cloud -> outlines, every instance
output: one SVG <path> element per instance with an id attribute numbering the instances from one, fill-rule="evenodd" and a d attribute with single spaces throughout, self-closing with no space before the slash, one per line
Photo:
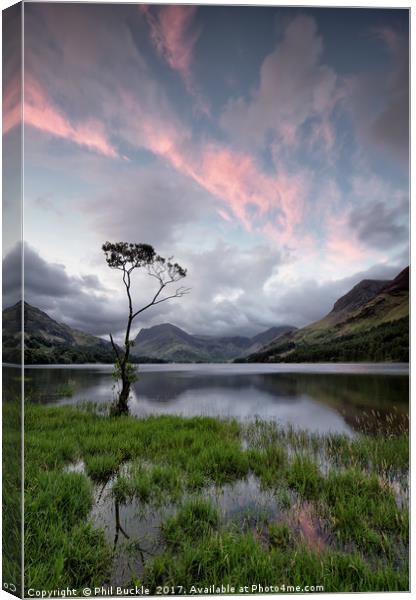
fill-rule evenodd
<path id="1" fill-rule="evenodd" d="M 331 311 L 335 302 L 349 291 L 358 283 L 364 279 L 391 280 L 406 266 L 406 262 L 393 265 L 377 264 L 364 271 L 359 271 L 348 277 L 339 279 L 319 282 L 312 279 L 304 279 L 293 284 L 282 292 L 276 291 L 276 304 L 279 308 L 280 315 L 285 323 L 292 323 L 298 326 L 304 326 L 322 318 Z"/>
<path id="2" fill-rule="evenodd" d="M 352 230 L 355 231 L 360 241 L 370 246 L 380 250 L 385 250 L 408 243 L 408 225 L 400 222 L 403 218 L 408 216 L 408 200 L 405 196 L 400 201 L 401 206 L 387 206 L 384 202 L 380 201 L 356 208 L 351 211 L 349 219 L 349 224 Z"/>
<path id="3" fill-rule="evenodd" d="M 55 85 L 68 106 L 77 106 L 77 118 L 71 121 L 43 96 L 41 88 L 33 87 L 34 104 L 47 107 L 44 113 L 33 109 L 32 123 L 106 155 L 116 152 L 107 130 L 120 148 L 127 146 L 132 153 L 143 148 L 155 155 L 167 167 L 161 170 L 160 181 L 151 167 L 147 176 L 139 166 L 137 178 L 115 185 L 116 191 L 99 195 L 99 200 L 89 201 L 88 212 L 96 211 L 96 229 L 115 233 L 104 237 L 137 237 L 138 233 L 156 236 L 158 229 L 169 241 L 182 225 L 201 218 L 202 214 L 219 214 L 229 222 L 237 221 L 249 232 L 263 236 L 274 243 L 301 251 L 313 247 L 315 235 L 309 224 L 315 203 L 323 191 L 315 181 L 320 176 L 295 155 L 300 144 L 314 154 L 318 150 L 328 151 L 335 146 L 335 132 L 331 118 L 332 112 L 345 92 L 342 81 L 332 69 L 322 63 L 323 44 L 314 19 L 301 15 L 290 21 L 277 48 L 265 58 L 261 67 L 259 85 L 248 100 L 242 98 L 230 101 L 221 121 L 229 136 L 229 141 L 220 141 L 209 134 L 197 135 L 190 123 L 171 102 L 164 88 L 147 67 L 137 50 L 131 47 L 126 28 L 117 45 L 110 34 L 111 57 L 107 70 L 101 71 L 90 81 L 84 72 L 84 66 L 72 58 L 74 40 L 62 28 L 62 21 L 53 10 L 46 20 L 57 44 L 57 33 L 62 34 L 63 53 L 69 66 L 69 80 L 79 81 L 90 97 L 96 98 L 99 120 L 80 122 L 78 112 L 86 109 L 83 92 L 74 93 L 65 81 L 58 80 Z M 155 45 L 171 66 L 186 78 L 190 76 L 196 35 L 194 25 L 195 7 L 172 6 L 155 9 L 141 8 L 150 26 Z M 103 59 L 97 49 L 104 43 L 106 30 L 113 32 L 107 21 L 110 13 L 105 12 L 90 37 L 87 32 L 94 21 L 95 10 L 82 10 L 83 23 L 79 23 L 79 13 L 65 9 L 65 17 L 78 29 L 79 45 L 100 65 Z M 349 244 L 348 224 L 335 227 L 335 214 L 329 224 L 330 245 L 341 257 L 345 249 L 340 236 Z M 269 146 L 271 164 L 266 168 L 257 147 L 241 145 L 241 136 L 254 134 L 258 144 L 265 144 L 270 129 L 277 135 Z M 39 72 L 41 52 L 35 44 L 37 61 L 32 58 L 32 71 Z M 168 166 L 176 169 L 175 185 L 168 186 Z M 350 243 L 349 254 L 354 252 L 357 260 L 365 255 L 365 247 L 358 257 L 356 244 Z M 130 215 L 136 213 L 137 219 L 125 219 L 120 206 Z M 296 152 L 288 161 L 287 154 L 291 147 Z M 114 31 L 122 34 L 118 20 Z M 137 65 L 137 73 L 129 69 L 132 64 Z M 206 205 L 204 211 L 199 210 L 203 201 Z M 48 113 L 47 122 L 41 117 Z M 157 213 L 167 215 L 163 220 Z M 59 60 L 54 54 L 54 65 Z M 135 14 L 140 22 L 139 10 Z M 337 240 L 335 229 L 340 232 Z"/>
<path id="4" fill-rule="evenodd" d="M 24 123 L 53 136 L 66 139 L 79 145 L 109 157 L 114 158 L 118 156 L 117 152 L 108 140 L 103 126 L 99 121 L 91 119 L 87 121 L 71 123 L 68 119 L 51 101 L 44 92 L 39 83 L 28 77 L 25 82 L 24 113 Z"/>
<path id="5" fill-rule="evenodd" d="M 25 85 L 24 102 L 22 107 L 22 98 L 20 81 L 16 78 L 12 79 L 7 85 L 4 92 L 3 107 L 3 134 L 6 134 L 22 123 L 22 114 L 25 126 L 30 126 L 55 137 L 66 139 L 78 145 L 108 157 L 114 158 L 118 157 L 117 151 L 109 141 L 103 124 L 97 120 L 92 119 L 86 120 L 72 121 L 55 105 L 42 88 L 39 82 L 30 77 L 25 77 Z"/>
<path id="6" fill-rule="evenodd" d="M 196 6 L 187 6 L 175 5 L 163 7 L 154 15 L 148 6 L 142 6 L 138 8 L 145 16 L 150 28 L 151 39 L 160 55 L 164 57 L 173 70 L 177 70 L 183 79 L 187 82 L 191 77 L 191 69 L 193 49 L 199 35 L 198 31 L 193 29 L 192 25 L 197 8 Z"/>
<path id="7" fill-rule="evenodd" d="M 264 172 L 253 156 L 246 152 L 237 151 L 227 144 L 207 140 L 199 141 L 194 139 L 190 130 L 174 118 L 166 119 L 162 110 L 157 116 L 151 110 L 147 113 L 131 98 L 126 94 L 124 98 L 126 109 L 129 115 L 134 115 L 133 121 L 138 124 L 128 132 L 129 139 L 133 140 L 138 129 L 137 136 L 146 148 L 175 168 L 178 172 L 194 181 L 206 191 L 219 203 L 223 203 L 229 211 L 248 231 L 255 230 L 261 231 L 270 219 L 280 236 L 282 244 L 294 240 L 296 228 L 302 221 L 306 182 L 302 169 L 293 175 L 282 171 L 277 174 Z"/>
<path id="8" fill-rule="evenodd" d="M 409 148 L 409 43 L 406 37 L 389 28 L 384 28 L 377 31 L 379 37 L 390 50 L 393 61 L 391 70 L 383 80 L 383 108 L 371 124 L 371 131 L 374 141 L 379 142 L 402 159 L 407 161 Z"/>
<path id="9" fill-rule="evenodd" d="M 209 109 L 205 99 L 204 100 L 194 81 L 192 70 L 194 48 L 200 35 L 200 30 L 194 26 L 194 22 L 197 6 L 174 5 L 158 7 L 155 12 L 149 6 L 141 5 L 139 10 L 145 17 L 150 29 L 150 37 L 159 55 L 163 57 L 172 69 L 178 72 L 190 94 L 195 97 L 199 109 L 206 114 L 209 114 Z"/>
<path id="10" fill-rule="evenodd" d="M 175 258 L 189 270 L 184 283 L 191 288 L 190 294 L 181 299 L 167 302 L 145 312 L 135 324 L 133 335 L 141 328 L 167 322 L 173 323 L 191 333 L 210 335 L 253 335 L 272 326 L 283 324 L 302 326 L 321 318 L 331 310 L 335 301 L 363 279 L 393 279 L 406 264 L 406 257 L 395 265 L 376 264 L 365 271 L 359 271 L 348 278 L 319 282 L 308 278 L 284 284 L 279 273 L 288 258 L 270 245 L 258 245 L 244 251 L 224 242 L 219 242 L 210 250 L 198 252 L 183 252 Z M 47 262 L 31 247 L 25 244 L 25 298 L 27 302 L 47 312 L 52 318 L 84 331 L 106 337 L 109 332 L 118 335 L 124 330 L 127 304 L 118 272 L 114 272 L 115 290 L 106 288 L 96 274 L 70 276 L 63 265 Z M 20 299 L 20 251 L 17 245 L 3 260 L 4 285 L 4 306 L 8 306 Z M 151 293 L 149 278 L 134 275 L 133 291 L 134 305 L 139 304 Z M 272 278 L 272 288 L 266 284 Z"/>
<path id="11" fill-rule="evenodd" d="M 243 250 L 223 241 L 218 241 L 212 249 L 198 252 L 184 252 L 176 257 L 188 268 L 188 275 L 184 283 L 191 288 L 190 294 L 178 302 L 161 305 L 160 311 L 148 315 L 149 319 L 148 323 L 152 325 L 163 322 L 171 322 L 192 333 L 227 335 L 253 335 L 270 326 L 282 323 L 274 308 L 274 299 L 268 297 L 264 289 L 265 283 L 272 274 L 276 273 L 285 260 L 285 255 L 270 245 L 262 244 Z"/>
<path id="12" fill-rule="evenodd" d="M 407 165 L 409 153 L 409 41 L 407 35 L 397 31 L 391 27 L 372 28 L 370 34 L 371 38 L 378 40 L 380 45 L 384 46 L 390 57 L 390 63 L 385 65 L 380 74 L 366 73 L 348 78 L 351 92 L 349 100 L 353 113 L 357 135 L 361 139 L 389 152 L 389 156 L 397 159 Z"/>
<path id="13" fill-rule="evenodd" d="M 110 6 L 67 4 L 58 5 L 33 5 L 25 8 L 25 45 L 28 50 L 25 57 L 25 119 L 28 126 L 33 127 L 47 135 L 68 140 L 80 147 L 110 158 L 117 158 L 120 154 L 113 142 L 117 132 L 117 86 L 122 83 L 127 86 L 139 80 L 146 67 L 130 35 L 129 25 L 133 26 L 139 22 L 136 10 L 132 7 L 116 7 L 120 18 L 114 18 L 114 9 Z"/>
<path id="14" fill-rule="evenodd" d="M 346 266 L 351 263 L 359 265 L 368 255 L 368 248 L 364 240 L 360 239 L 356 230 L 351 227 L 351 220 L 349 220 L 346 213 L 342 213 L 338 215 L 330 215 L 327 219 L 326 225 L 327 229 L 326 243 L 325 248 L 329 262 L 337 263 Z"/>
<path id="15" fill-rule="evenodd" d="M 351 273 L 400 252 L 405 216 L 395 219 L 388 193 L 402 193 L 402 181 L 389 182 L 387 173 L 380 176 L 381 183 L 374 185 L 371 168 L 350 157 L 340 160 L 362 141 L 357 132 L 363 122 L 345 110 L 347 94 L 357 91 L 323 60 L 323 41 L 314 19 L 300 15 L 288 23 L 273 51 L 258 59 L 255 87 L 242 89 L 249 76 L 241 64 L 241 89 L 226 105 L 220 119 L 196 119 L 186 95 L 178 94 L 177 74 L 194 95 L 199 31 L 195 26 L 205 18 L 195 7 L 144 7 L 144 17 L 136 6 L 50 5 L 28 5 L 26 22 L 29 119 L 26 149 L 28 163 L 42 175 L 34 182 L 33 201 L 44 227 L 54 224 L 66 235 L 73 235 L 72 223 L 80 218 L 80 246 L 73 255 L 64 247 L 60 255 L 74 268 L 92 255 L 91 248 L 108 238 L 147 241 L 163 253 L 175 253 L 179 262 L 187 261 L 194 291 L 175 306 L 166 305 L 144 318 L 143 323 L 159 322 L 162 317 L 196 331 L 256 331 L 291 317 L 301 323 L 309 309 L 306 305 L 298 311 L 281 312 L 277 296 L 264 283 L 290 259 L 293 274 L 314 275 L 320 281 L 340 272 Z M 93 324 L 99 311 L 92 307 L 106 297 L 123 306 L 124 297 L 102 289 L 97 298 L 85 299 Z M 369 109 L 376 107 L 376 119 L 387 108 L 386 89 L 379 87 L 369 98 Z M 372 229 L 366 205 L 378 208 L 378 201 L 384 205 Z M 142 36 L 149 28 L 156 51 L 166 64 L 155 64 L 154 51 Z M 368 182 L 368 191 L 350 190 L 359 172 Z M 41 244 L 45 256 L 54 257 L 52 237 Z M 64 318 L 81 321 L 68 305 Z M 367 138 L 375 115 L 369 111 L 366 124 Z M 386 37 L 393 58 L 397 40 Z M 56 139 L 67 140 L 62 158 Z M 220 239 L 232 241 L 236 246 L 215 246 Z M 80 278 L 73 282 L 73 289 L 86 289 Z M 262 248 L 250 258 L 248 247 Z M 210 90 L 217 100 L 221 95 L 214 85 Z M 54 210 L 57 206 L 68 219 L 61 219 Z M 390 215 L 396 229 L 386 230 Z M 235 281 L 229 270 L 239 274 L 242 282 Z M 254 272 L 263 273 L 253 287 Z M 111 307 L 117 328 L 118 309 Z M 380 105 L 372 102 L 381 89 Z M 106 159 L 127 155 L 128 161 Z M 202 42 L 209 42 L 206 28 Z M 84 310 L 74 300 L 80 315 Z M 50 300 L 51 310 L 59 310 Z"/>
<path id="16" fill-rule="evenodd" d="M 94 231 L 99 233 L 103 240 L 108 239 L 148 242 L 158 248 L 171 245 L 175 241 L 181 240 L 184 233 L 184 228 L 210 214 L 211 197 L 194 182 L 159 161 L 134 170 L 129 176 L 114 178 L 110 191 L 99 195 L 95 200 L 80 201 L 79 206 Z"/>
<path id="17" fill-rule="evenodd" d="M 188 269 L 189 274 L 185 281 L 186 285 L 192 288 L 189 295 L 179 300 L 167 302 L 145 312 L 135 324 L 136 333 L 141 327 L 169 321 L 195 333 L 239 334 L 256 333 L 277 321 L 273 311 L 264 305 L 262 288 L 269 275 L 277 270 L 283 259 L 279 252 L 267 246 L 258 246 L 243 252 L 221 241 L 212 250 L 203 252 L 183 252 L 175 258 Z M 118 335 L 124 328 L 127 311 L 127 302 L 118 272 L 113 272 L 115 289 L 106 288 L 95 273 L 71 277 L 63 265 L 46 261 L 35 249 L 25 244 L 25 300 L 44 311 L 56 320 L 92 334 L 106 336 L 110 331 Z M 21 298 L 20 260 L 20 248 L 16 245 L 3 261 L 4 284 L 3 306 L 10 306 Z M 153 281 L 135 272 L 133 286 L 134 305 L 138 306 L 153 295 Z"/>
<path id="18" fill-rule="evenodd" d="M 21 47 L 22 9 L 22 5 L 17 4 L 6 9 L 3 13 L 3 63 L 2 67 L 3 89 L 2 106 L 3 128 L 3 135 L 5 135 L 21 123 L 22 97 L 22 70 Z M 5 157 L 6 152 L 2 153 Z"/>
<path id="19" fill-rule="evenodd" d="M 2 100 L 3 104 L 3 135 L 15 127 L 21 120 L 21 86 L 22 64 L 21 54 L 22 4 L 17 4 L 4 10 L 2 14 L 3 18 L 3 35 L 2 39 L 3 49 L 3 63 L 2 67 L 3 89 L 3 96 Z"/>
<path id="20" fill-rule="evenodd" d="M 309 119 L 316 119 L 311 133 L 316 138 L 323 138 L 325 142 L 332 144 L 333 138 L 330 121 L 331 112 L 342 95 L 342 86 L 334 70 L 321 63 L 323 44 L 314 19 L 301 15 L 294 18 L 286 28 L 283 38 L 274 51 L 265 58 L 261 67 L 259 85 L 252 93 L 248 100 L 241 97 L 228 102 L 221 119 L 224 129 L 247 145 L 262 145 L 271 131 L 277 136 L 277 143 L 289 148 L 298 144 L 301 126 Z"/>
<path id="21" fill-rule="evenodd" d="M 7 84 L 4 90 L 2 107 L 3 117 L 3 136 L 22 123 L 22 100 L 21 83 L 18 78 L 12 78 Z"/>

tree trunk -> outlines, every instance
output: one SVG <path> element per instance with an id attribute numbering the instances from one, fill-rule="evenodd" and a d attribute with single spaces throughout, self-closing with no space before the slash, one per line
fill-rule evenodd
<path id="1" fill-rule="evenodd" d="M 119 394 L 117 410 L 118 414 L 128 414 L 128 403 L 130 391 L 130 382 L 123 379 L 122 382 L 122 388 L 120 394 Z"/>
<path id="2" fill-rule="evenodd" d="M 130 309 L 125 338 L 125 346 L 124 355 L 121 364 L 120 364 L 122 388 L 119 395 L 117 405 L 113 411 L 115 415 L 129 414 L 128 403 L 131 383 L 128 378 L 128 371 L 130 348 L 130 341 L 129 337 L 133 318 L 131 300 L 129 291 L 129 287 L 127 287 L 127 291 L 129 299 Z"/>

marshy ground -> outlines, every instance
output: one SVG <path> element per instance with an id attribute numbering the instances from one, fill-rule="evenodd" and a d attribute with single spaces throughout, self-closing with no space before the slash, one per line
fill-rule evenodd
<path id="1" fill-rule="evenodd" d="M 157 586 L 207 587 L 213 584 L 239 586 L 264 585 L 323 586 L 325 591 L 395 591 L 408 589 L 408 436 L 406 431 L 349 437 L 342 435 L 317 435 L 281 428 L 276 423 L 260 421 L 246 424 L 206 417 L 185 418 L 172 416 L 111 418 L 96 413 L 92 407 L 45 407 L 28 404 L 25 410 L 25 454 L 26 588 L 44 589 L 88 586 L 145 584 L 153 593 Z"/>

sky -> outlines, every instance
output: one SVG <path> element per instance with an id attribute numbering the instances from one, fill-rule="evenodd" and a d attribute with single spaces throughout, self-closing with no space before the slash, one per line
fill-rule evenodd
<path id="1" fill-rule="evenodd" d="M 119 272 L 107 268 L 101 246 L 106 240 L 150 243 L 161 256 L 173 256 L 188 272 L 185 282 L 191 293 L 143 312 L 134 330 L 169 321 L 191 333 L 253 335 L 276 324 L 304 325 L 325 315 L 338 297 L 364 278 L 391 279 L 408 263 L 409 221 L 408 129 L 409 65 L 408 10 L 396 9 L 286 8 L 268 7 L 30 3 L 25 5 L 24 74 L 24 183 L 25 299 L 59 321 L 97 335 L 120 334 L 126 322 L 127 301 Z M 3 142 L 11 155 L 19 140 L 18 67 L 4 68 Z M 20 250 L 11 226 L 3 239 L 4 306 L 12 304 L 18 296 Z M 12 160 L 5 164 L 5 223 L 14 221 L 19 201 Z M 138 273 L 133 287 L 135 307 L 145 305 L 154 290 L 154 281 Z"/>

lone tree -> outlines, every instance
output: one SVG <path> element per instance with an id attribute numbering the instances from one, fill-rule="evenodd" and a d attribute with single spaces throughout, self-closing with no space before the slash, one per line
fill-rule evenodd
<path id="1" fill-rule="evenodd" d="M 151 245 L 121 242 L 115 243 L 106 242 L 102 247 L 109 268 L 117 269 L 122 272 L 122 278 L 127 294 L 129 311 L 123 349 L 119 349 L 115 343 L 111 333 L 110 338 L 115 355 L 115 377 L 121 381 L 121 388 L 115 408 L 114 414 L 128 413 L 128 402 L 131 384 L 135 379 L 135 369 L 130 362 L 130 351 L 132 344 L 130 337 L 132 323 L 137 316 L 153 306 L 174 298 L 179 298 L 190 292 L 189 288 L 179 287 L 172 293 L 167 295 L 163 293 L 168 287 L 184 278 L 188 272 L 177 263 L 172 261 L 172 257 L 166 259 L 158 255 Z M 131 292 L 131 274 L 136 269 L 144 269 L 148 275 L 157 281 L 158 289 L 150 301 L 139 309 L 134 310 Z"/>

